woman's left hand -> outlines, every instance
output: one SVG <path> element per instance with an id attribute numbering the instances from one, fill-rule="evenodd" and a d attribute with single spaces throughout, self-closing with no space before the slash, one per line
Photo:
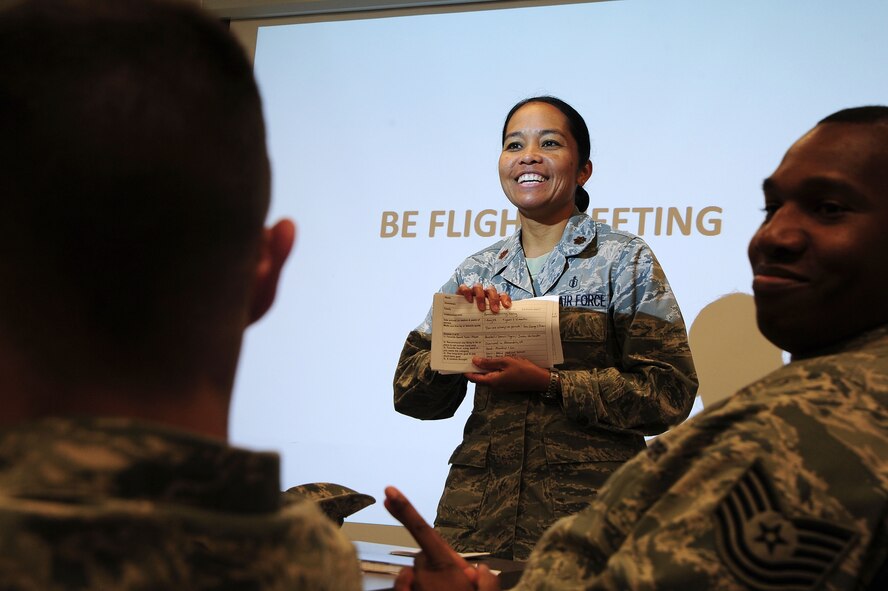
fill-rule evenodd
<path id="1" fill-rule="evenodd" d="M 487 370 L 488 373 L 468 373 L 464 374 L 467 379 L 473 383 L 485 385 L 493 389 L 504 392 L 529 391 L 544 391 L 548 388 L 549 380 L 549 371 L 536 365 L 527 359 L 516 357 L 488 358 L 473 357 L 472 363 L 480 369 Z"/>

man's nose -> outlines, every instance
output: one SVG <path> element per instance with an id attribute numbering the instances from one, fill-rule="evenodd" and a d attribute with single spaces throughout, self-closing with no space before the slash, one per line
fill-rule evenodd
<path id="1" fill-rule="evenodd" d="M 784 204 L 772 214 L 769 220 L 762 225 L 753 237 L 752 246 L 763 253 L 773 258 L 778 258 L 796 255 L 804 250 L 808 242 L 808 238 L 804 223 L 804 215 L 797 206 L 790 204 Z"/>

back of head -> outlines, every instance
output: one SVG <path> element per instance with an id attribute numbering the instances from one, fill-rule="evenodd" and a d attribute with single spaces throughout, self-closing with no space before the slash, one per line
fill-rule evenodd
<path id="1" fill-rule="evenodd" d="M 0 12 L 0 220 L 0 348 L 13 352 L 47 379 L 69 384 L 138 379 L 161 382 L 187 381 L 223 349 L 239 347 L 243 310 L 268 204 L 269 172 L 260 102 L 250 65 L 238 44 L 221 25 L 186 3 L 125 0 L 28 0 Z"/>
<path id="2" fill-rule="evenodd" d="M 888 106 L 876 105 L 865 106 L 842 109 L 824 118 L 818 122 L 818 125 L 829 123 L 875 124 L 888 125 Z"/>
<path id="3" fill-rule="evenodd" d="M 873 167 L 883 174 L 888 170 L 888 106 L 880 105 L 871 105 L 858 107 L 843 109 L 828 116 L 818 122 L 817 127 L 828 125 L 845 125 L 866 130 L 870 133 L 874 141 L 869 144 L 871 161 Z M 881 183 L 882 197 L 888 201 L 888 185 Z"/>

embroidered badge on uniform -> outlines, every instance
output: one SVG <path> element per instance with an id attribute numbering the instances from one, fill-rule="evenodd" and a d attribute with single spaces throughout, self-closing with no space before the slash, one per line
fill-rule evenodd
<path id="1" fill-rule="evenodd" d="M 804 517 L 789 517 L 781 508 L 770 480 L 757 459 L 721 502 L 715 511 L 718 551 L 724 563 L 735 576 L 751 589 L 764 590 L 812 590 L 836 565 L 841 557 L 850 549 L 857 537 L 853 531 L 824 520 Z"/>

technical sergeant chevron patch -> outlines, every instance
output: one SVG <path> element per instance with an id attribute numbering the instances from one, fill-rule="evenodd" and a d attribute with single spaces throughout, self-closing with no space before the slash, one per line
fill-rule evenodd
<path id="1" fill-rule="evenodd" d="M 856 534 L 852 531 L 822 519 L 788 516 L 781 507 L 772 483 L 757 459 L 728 493 L 716 509 L 715 514 L 718 551 L 724 563 L 735 576 L 751 589 L 762 590 L 801 591 L 815 588 L 822 578 L 831 571 L 856 540 Z"/>

